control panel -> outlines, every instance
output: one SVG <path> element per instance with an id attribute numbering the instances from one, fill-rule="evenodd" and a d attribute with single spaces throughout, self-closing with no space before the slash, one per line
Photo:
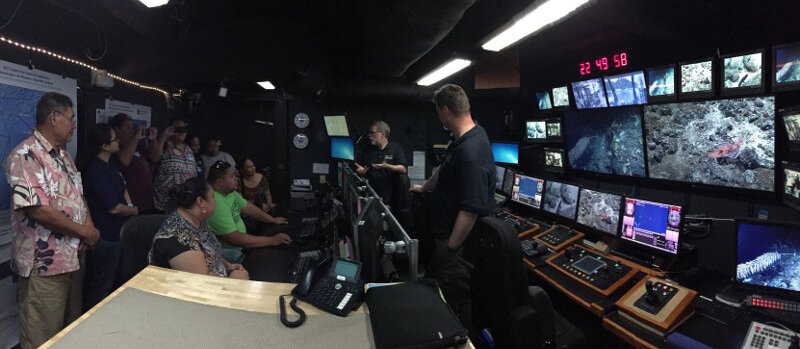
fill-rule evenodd
<path id="1" fill-rule="evenodd" d="M 583 238 L 584 234 L 568 227 L 561 225 L 553 225 L 551 228 L 536 236 L 534 238 L 544 243 L 551 249 L 559 251 L 570 245 L 579 241 Z"/>
<path id="2" fill-rule="evenodd" d="M 537 231 L 540 227 L 540 225 L 527 219 L 520 217 L 509 212 L 504 212 L 497 215 L 497 218 L 501 219 L 507 224 L 513 227 L 520 234 L 525 233 L 529 233 Z"/>
<path id="3" fill-rule="evenodd" d="M 743 349 L 762 349 L 766 348 L 773 349 L 790 349 L 793 341 L 797 341 L 797 335 L 791 331 L 753 321 L 750 326 L 748 333 L 742 346 Z"/>
<path id="4" fill-rule="evenodd" d="M 633 277 L 636 273 L 639 270 L 618 258 L 604 256 L 579 245 L 571 245 L 546 261 L 558 270 L 587 286 L 596 292 L 605 296 L 609 296 Z"/>
<path id="5" fill-rule="evenodd" d="M 623 316 L 653 331 L 662 335 L 672 330 L 694 313 L 695 299 L 698 294 L 694 291 L 666 280 L 648 276 L 640 281 L 615 303 Z"/>
<path id="6" fill-rule="evenodd" d="M 751 307 L 757 307 L 793 312 L 800 312 L 800 302 L 796 301 L 791 301 L 757 295 L 751 295 L 746 298 L 745 304 Z"/>

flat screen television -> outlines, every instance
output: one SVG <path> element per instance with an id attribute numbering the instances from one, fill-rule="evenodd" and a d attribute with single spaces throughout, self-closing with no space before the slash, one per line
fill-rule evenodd
<path id="1" fill-rule="evenodd" d="M 526 123 L 526 133 L 525 140 L 529 142 L 542 142 L 547 141 L 547 135 L 546 120 L 527 120 Z"/>
<path id="2" fill-rule="evenodd" d="M 599 78 L 575 82 L 572 83 L 572 87 L 575 104 L 578 110 L 579 109 L 604 108 L 608 106 L 604 89 L 603 83 L 600 78 Z"/>
<path id="3" fill-rule="evenodd" d="M 546 183 L 546 187 L 544 197 L 543 209 L 548 212 L 570 220 L 574 220 L 576 215 L 579 191 L 579 187 L 575 185 L 563 183 L 556 181 L 548 180 Z"/>
<path id="4" fill-rule="evenodd" d="M 800 210 L 800 164 L 787 161 L 782 161 L 783 169 L 783 200 L 786 205 L 795 209 Z"/>
<path id="5" fill-rule="evenodd" d="M 331 143 L 331 157 L 335 159 L 347 160 L 354 161 L 354 153 L 353 140 L 349 137 L 330 137 Z"/>
<path id="6" fill-rule="evenodd" d="M 787 141 L 789 150 L 795 152 L 800 151 L 800 108 L 793 108 L 791 109 L 783 109 L 779 111 L 779 113 L 783 121 L 787 137 Z"/>
<path id="7" fill-rule="evenodd" d="M 637 177 L 645 177 L 645 159 L 642 134 L 641 107 L 634 106 L 618 108 L 564 112 L 564 128 L 566 149 L 571 169 L 604 174 Z"/>
<path id="8" fill-rule="evenodd" d="M 552 92 L 553 106 L 554 108 L 565 107 L 569 107 L 570 105 L 568 86 L 563 86 L 559 87 L 552 88 Z"/>
<path id="9" fill-rule="evenodd" d="M 505 194 L 510 196 L 512 193 L 516 173 L 513 169 L 507 168 L 505 172 L 503 182 L 502 188 L 501 192 Z"/>
<path id="10" fill-rule="evenodd" d="M 325 116 L 323 117 L 326 130 L 328 136 L 335 137 L 350 137 L 349 133 L 348 126 L 345 115 L 335 115 L 331 116 Z"/>
<path id="11" fill-rule="evenodd" d="M 545 91 L 543 92 L 538 92 L 536 93 L 538 105 L 539 109 L 544 111 L 545 110 L 549 110 L 553 108 L 550 97 L 550 93 L 549 91 Z"/>
<path id="12" fill-rule="evenodd" d="M 577 214 L 577 222 L 582 225 L 603 233 L 616 236 L 619 228 L 619 221 L 622 204 L 622 197 L 619 195 L 582 188 L 580 192 L 580 196 Z"/>
<path id="13" fill-rule="evenodd" d="M 647 86 L 643 71 L 636 71 L 622 74 L 604 77 L 604 82 L 608 104 L 609 107 L 613 107 L 647 104 Z"/>
<path id="14" fill-rule="evenodd" d="M 649 178 L 718 186 L 766 191 L 774 191 L 775 159 L 775 134 L 774 130 L 775 98 L 771 96 L 650 105 L 644 107 L 644 123 L 646 131 Z"/>
<path id="15" fill-rule="evenodd" d="M 673 101 L 677 99 L 677 94 L 675 86 L 676 76 L 674 65 L 668 65 L 645 70 L 647 71 L 648 90 L 648 97 L 650 102 Z"/>
<path id="16" fill-rule="evenodd" d="M 714 60 L 710 58 L 704 60 L 680 63 L 680 88 L 679 90 L 681 99 L 714 97 Z"/>
<path id="17" fill-rule="evenodd" d="M 510 143 L 492 142 L 491 145 L 492 150 L 494 159 L 496 163 L 501 163 L 517 165 L 519 160 L 518 149 L 518 143 Z"/>
<path id="18" fill-rule="evenodd" d="M 496 164 L 496 190 L 501 192 L 503 184 L 503 181 L 505 177 L 505 173 L 506 169 L 504 167 L 498 166 Z"/>
<path id="19" fill-rule="evenodd" d="M 561 118 L 555 118 L 551 119 L 546 119 L 546 136 L 548 141 L 562 141 L 563 137 L 561 125 Z"/>
<path id="20" fill-rule="evenodd" d="M 763 65 L 763 51 L 760 50 L 747 53 L 729 55 L 721 57 L 722 63 L 721 94 L 725 96 L 751 94 L 756 94 L 764 92 Z"/>
<path id="21" fill-rule="evenodd" d="M 795 300 L 800 296 L 800 243 L 800 225 L 793 223 L 787 223 L 759 220 L 735 219 L 737 241 L 736 246 L 736 260 L 735 281 L 750 288 L 764 289 L 792 295 Z"/>
<path id="22" fill-rule="evenodd" d="M 772 85 L 774 91 L 785 91 L 789 90 L 800 89 L 800 43 L 790 44 L 773 47 L 773 64 Z"/>
<path id="23" fill-rule="evenodd" d="M 626 198 L 623 214 L 620 237 L 624 240 L 640 245 L 645 246 L 649 249 L 674 255 L 678 253 L 682 214 L 682 206 L 631 198 Z"/>
<path id="24" fill-rule="evenodd" d="M 544 148 L 544 169 L 551 172 L 560 173 L 564 173 L 564 167 L 565 157 L 564 150 L 559 148 Z"/>
<path id="25" fill-rule="evenodd" d="M 519 174 L 516 174 L 512 191 L 511 199 L 515 202 L 537 209 L 541 207 L 542 196 L 544 185 L 544 180 Z"/>

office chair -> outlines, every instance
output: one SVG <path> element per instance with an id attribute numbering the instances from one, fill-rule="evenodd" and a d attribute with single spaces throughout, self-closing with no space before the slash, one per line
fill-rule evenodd
<path id="1" fill-rule="evenodd" d="M 144 215 L 135 217 L 126 222 L 122 227 L 120 232 L 121 248 L 122 249 L 120 271 L 120 278 L 122 284 L 131 278 L 148 265 L 148 254 L 152 245 L 153 238 L 161 225 L 167 216 L 160 214 Z"/>
<path id="2" fill-rule="evenodd" d="M 528 278 L 522 262 L 523 253 L 516 231 L 501 220 L 491 217 L 485 217 L 478 220 L 465 245 L 465 255 L 472 259 L 471 274 L 472 321 L 475 328 L 479 330 L 489 328 L 498 348 L 536 348 L 540 347 L 559 348 L 578 347 L 583 344 L 583 333 L 553 310 L 552 304 L 545 291 L 538 287 L 528 285 Z"/>

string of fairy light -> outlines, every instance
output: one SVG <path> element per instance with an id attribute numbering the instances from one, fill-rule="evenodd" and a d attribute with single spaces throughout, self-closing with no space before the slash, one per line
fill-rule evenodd
<path id="1" fill-rule="evenodd" d="M 57 53 L 38 47 L 19 42 L 0 35 L 0 42 L 2 42 L 26 50 L 38 53 L 89 69 L 94 70 L 103 70 L 92 65 L 83 62 Z M 148 90 L 156 91 L 168 96 L 168 91 L 153 86 L 142 84 L 132 80 L 126 79 L 111 73 L 107 73 L 108 76 L 114 79 L 133 86 Z"/>

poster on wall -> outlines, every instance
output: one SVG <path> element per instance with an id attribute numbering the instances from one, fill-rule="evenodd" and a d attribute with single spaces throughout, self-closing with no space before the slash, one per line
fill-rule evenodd
<path id="1" fill-rule="evenodd" d="M 124 113 L 132 118 L 134 125 L 140 125 L 144 128 L 150 127 L 151 123 L 152 107 L 127 102 L 119 100 L 107 99 L 105 101 L 105 110 L 97 109 L 96 122 L 97 123 L 107 122 L 110 118 L 119 113 Z"/>
<path id="2" fill-rule="evenodd" d="M 31 134 L 35 126 L 35 115 L 36 105 L 40 97 L 46 92 L 56 92 L 68 96 L 72 101 L 73 105 L 77 107 L 77 83 L 75 79 L 68 78 L 55 74 L 4 61 L 0 61 L 0 161 L 3 169 L 0 173 L 0 249 L 11 240 L 10 225 L 10 189 L 5 176 L 5 163 L 10 151 Z M 77 149 L 77 128 L 71 141 L 65 148 L 74 159 Z M 9 258 L 3 255 L 0 264 Z"/>

